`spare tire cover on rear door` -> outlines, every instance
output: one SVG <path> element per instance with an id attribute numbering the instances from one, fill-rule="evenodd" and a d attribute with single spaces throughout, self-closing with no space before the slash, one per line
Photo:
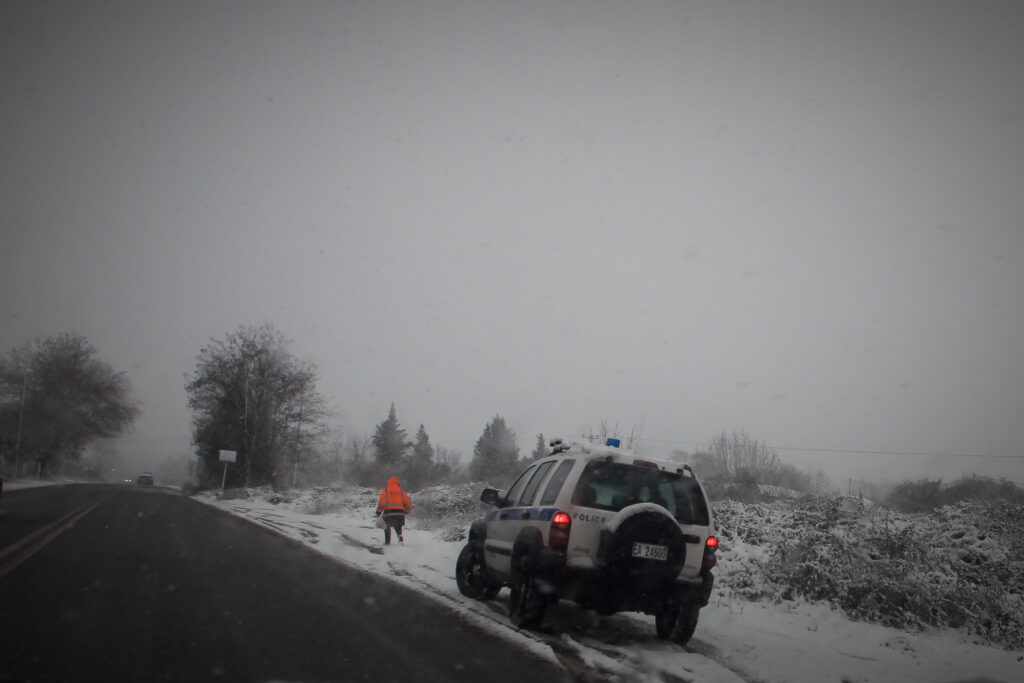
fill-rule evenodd
<path id="1" fill-rule="evenodd" d="M 679 574 L 685 561 L 686 547 L 682 533 L 674 519 L 664 513 L 639 506 L 636 510 L 624 509 L 613 532 L 605 557 L 608 570 L 616 580 L 641 587 L 672 580 Z M 667 559 L 649 559 L 633 556 L 633 543 L 644 543 L 667 548 Z"/>

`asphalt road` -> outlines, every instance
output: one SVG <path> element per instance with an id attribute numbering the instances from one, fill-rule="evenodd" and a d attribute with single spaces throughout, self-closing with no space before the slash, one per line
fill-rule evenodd
<path id="1" fill-rule="evenodd" d="M 482 630 L 427 598 L 375 576 L 347 568 L 291 540 L 168 490 L 129 487 L 69 485 L 5 491 L 0 505 L 0 681 L 363 681 L 412 683 L 416 681 L 535 682 L 568 680 L 566 671 Z"/>

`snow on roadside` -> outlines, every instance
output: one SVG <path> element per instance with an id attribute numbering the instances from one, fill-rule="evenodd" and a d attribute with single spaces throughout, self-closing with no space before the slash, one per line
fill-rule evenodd
<path id="1" fill-rule="evenodd" d="M 753 681 L 764 683 L 821 683 L 1002 681 L 1024 680 L 1024 651 L 1011 651 L 968 643 L 956 632 L 913 633 L 851 620 L 824 605 L 791 600 L 752 603 L 730 590 L 717 591 L 702 613 L 695 637 L 685 649 L 656 638 L 652 617 L 634 613 L 602 617 L 564 601 L 550 608 L 541 631 L 519 631 L 507 618 L 507 590 L 490 602 L 471 601 L 458 592 L 454 579 L 455 560 L 464 543 L 456 537 L 441 511 L 428 518 L 410 518 L 403 545 L 383 546 L 383 532 L 374 526 L 373 505 L 376 493 L 365 489 L 346 496 L 324 488 L 313 491 L 263 495 L 224 501 L 205 493 L 195 498 L 293 538 L 349 566 L 378 574 L 436 599 L 441 606 L 461 612 L 467 620 L 541 656 L 556 659 L 584 678 L 622 681 L 667 681 L 692 680 L 710 683 Z M 736 542 L 720 558 L 723 570 L 732 562 L 756 566 L 762 549 Z"/>
<path id="2" fill-rule="evenodd" d="M 16 479 L 3 479 L 3 490 L 8 491 L 45 486 L 57 486 L 71 484 L 88 483 L 90 484 L 95 482 L 63 478 L 59 479 L 40 479 L 33 477 L 23 477 Z"/>

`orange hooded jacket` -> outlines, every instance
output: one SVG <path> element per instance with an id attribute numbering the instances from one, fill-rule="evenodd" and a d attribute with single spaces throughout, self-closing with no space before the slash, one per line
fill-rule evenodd
<path id="1" fill-rule="evenodd" d="M 377 507 L 378 513 L 397 512 L 410 513 L 412 508 L 411 500 L 408 494 L 400 488 L 397 477 L 393 476 L 388 481 L 386 488 L 382 490 L 379 496 Z"/>

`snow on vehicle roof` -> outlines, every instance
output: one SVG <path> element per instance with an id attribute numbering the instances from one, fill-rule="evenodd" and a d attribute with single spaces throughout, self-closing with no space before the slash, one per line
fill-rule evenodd
<path id="1" fill-rule="evenodd" d="M 662 459 L 643 456 L 635 451 L 627 449 L 584 441 L 568 440 L 570 441 L 556 440 L 551 443 L 558 443 L 561 450 L 556 449 L 555 455 L 570 453 L 580 453 L 585 455 L 608 456 L 619 458 L 633 458 L 656 465 L 661 469 L 671 471 L 681 471 L 685 468 L 689 470 L 689 467 L 679 463 Z"/>

